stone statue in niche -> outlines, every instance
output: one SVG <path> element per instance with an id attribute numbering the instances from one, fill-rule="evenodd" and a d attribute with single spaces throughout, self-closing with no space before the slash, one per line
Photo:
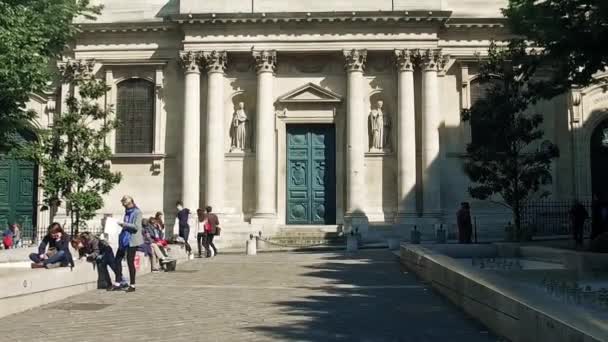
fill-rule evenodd
<path id="1" fill-rule="evenodd" d="M 236 110 L 233 115 L 231 127 L 231 152 L 236 151 L 245 151 L 248 149 L 247 138 L 247 123 L 248 119 L 247 115 L 245 111 L 245 107 L 244 102 L 239 102 Z"/>
<path id="2" fill-rule="evenodd" d="M 391 123 L 390 118 L 383 110 L 383 100 L 378 100 L 375 108 L 372 109 L 369 116 L 370 144 L 370 152 L 379 152 L 387 150 L 390 148 L 390 135 Z"/>

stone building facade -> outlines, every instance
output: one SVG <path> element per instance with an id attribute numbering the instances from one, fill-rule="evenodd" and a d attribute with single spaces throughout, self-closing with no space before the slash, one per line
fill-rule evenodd
<path id="1" fill-rule="evenodd" d="M 120 195 L 130 193 L 147 215 L 162 210 L 170 222 L 178 199 L 191 209 L 211 205 L 225 224 L 253 231 L 262 228 L 309 225 L 388 226 L 397 229 L 441 223 L 452 225 L 459 202 L 469 200 L 482 228 L 501 230 L 510 215 L 498 206 L 470 199 L 467 193 L 469 182 L 462 170 L 462 157 L 471 138 L 471 127 L 459 119 L 461 110 L 483 95 L 483 85 L 476 81 L 478 55 L 484 56 L 491 41 L 509 36 L 499 10 L 506 0 L 429 0 L 283 1 L 107 0 L 102 14 L 95 22 L 79 21 L 81 31 L 69 59 L 95 59 L 95 72 L 111 86 L 104 103 L 114 106 L 123 126 L 108 139 L 115 153 L 110 166 L 123 174 L 123 181 L 107 197 L 102 214 L 121 214 Z M 557 142 L 562 152 L 553 167 L 554 183 L 549 189 L 556 199 L 590 198 L 599 183 L 592 184 L 591 146 L 594 132 L 605 132 L 608 97 L 601 88 L 591 86 L 537 105 L 545 117 L 546 139 Z M 59 113 L 69 85 L 59 85 L 56 93 L 33 97 L 30 106 L 39 113 L 39 126 L 51 125 L 54 113 Z M 41 227 L 49 222 L 48 212 L 35 211 L 36 222 Z"/>

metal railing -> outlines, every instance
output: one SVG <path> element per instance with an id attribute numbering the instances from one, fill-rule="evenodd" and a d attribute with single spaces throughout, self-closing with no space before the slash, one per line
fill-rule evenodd
<path id="1" fill-rule="evenodd" d="M 522 209 L 522 226 L 528 228 L 532 229 L 535 236 L 568 235 L 572 233 L 572 226 L 571 219 L 569 214 L 573 204 L 572 201 L 541 200 L 527 203 Z M 590 218 L 586 220 L 584 229 L 586 233 L 591 230 L 592 222 L 592 201 L 580 201 L 587 211 Z"/>

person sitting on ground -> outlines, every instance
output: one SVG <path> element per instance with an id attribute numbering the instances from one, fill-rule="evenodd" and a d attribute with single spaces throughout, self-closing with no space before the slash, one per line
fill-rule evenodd
<path id="1" fill-rule="evenodd" d="M 112 283 L 110 275 L 108 271 L 108 266 L 113 272 L 115 276 L 118 272 L 116 270 L 116 266 L 113 249 L 106 240 L 101 240 L 88 232 L 83 232 L 77 237 L 71 240 L 71 244 L 74 249 L 78 251 L 80 258 L 86 257 L 86 261 L 97 264 L 98 276 L 98 288 L 103 289 L 112 290 L 112 286 L 121 287 L 121 283 Z M 123 288 L 127 283 L 123 281 Z"/>
<path id="2" fill-rule="evenodd" d="M 46 268 L 63 267 L 67 266 L 74 267 L 74 262 L 69 247 L 70 243 L 70 239 L 69 235 L 65 233 L 63 229 L 59 223 L 55 222 L 50 225 L 49 233 L 44 237 L 38 248 L 38 253 L 33 253 L 29 255 L 30 259 L 34 262 L 31 265 L 32 268 Z"/>
<path id="3" fill-rule="evenodd" d="M 13 229 L 13 225 L 9 226 L 3 233 L 3 238 L 2 242 L 5 249 L 9 249 L 14 248 L 15 234 Z"/>

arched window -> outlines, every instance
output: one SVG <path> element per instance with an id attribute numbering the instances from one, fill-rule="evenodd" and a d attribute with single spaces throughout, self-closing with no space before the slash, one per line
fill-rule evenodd
<path id="1" fill-rule="evenodd" d="M 472 108 L 477 102 L 486 97 L 489 92 L 495 87 L 500 86 L 499 79 L 483 80 L 476 79 L 470 82 L 470 104 Z M 472 115 L 470 119 L 471 133 L 471 140 L 475 143 L 483 141 L 487 137 L 486 135 L 490 132 L 484 132 L 484 128 L 480 127 L 479 119 Z"/>
<path id="2" fill-rule="evenodd" d="M 141 79 L 131 79 L 119 83 L 117 88 L 117 101 L 116 114 L 119 121 L 119 126 L 116 132 L 116 136 L 115 149 L 116 153 L 152 153 L 154 141 L 154 84 L 148 81 Z"/>

